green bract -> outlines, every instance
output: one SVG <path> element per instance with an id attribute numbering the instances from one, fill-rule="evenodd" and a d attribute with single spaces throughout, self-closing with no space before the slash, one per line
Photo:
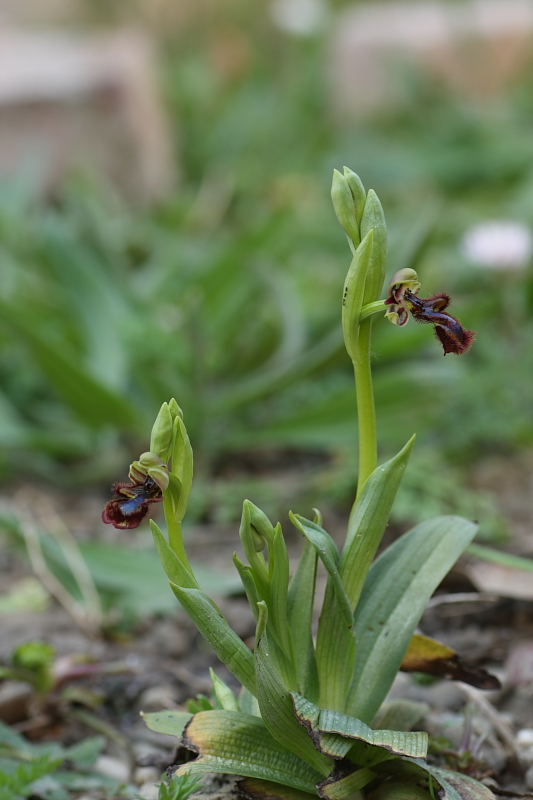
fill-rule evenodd
<path id="1" fill-rule="evenodd" d="M 435 788 L 449 800 L 474 796 L 480 800 L 492 796 L 488 789 L 470 778 L 427 765 L 427 734 L 398 730 L 375 730 L 372 725 L 400 667 L 430 596 L 476 533 L 476 525 L 453 515 L 422 523 L 399 539 L 374 560 L 414 443 L 414 436 L 394 458 L 378 466 L 375 416 L 370 363 L 371 315 L 386 308 L 379 300 L 386 270 L 387 234 L 381 203 L 372 191 L 366 195 L 359 177 L 346 168 L 343 175 L 335 170 L 332 193 L 336 214 L 349 238 L 353 256 L 343 291 L 342 324 L 347 351 L 354 364 L 360 445 L 358 490 L 341 549 L 322 526 L 319 512 L 312 521 L 293 513 L 289 519 L 304 538 L 303 553 L 292 577 L 282 526 L 274 525 L 252 502 L 244 501 L 240 536 L 247 563 L 233 556 L 258 626 L 253 654 L 232 629 L 214 602 L 201 590 L 187 560 L 181 529 L 192 481 L 192 452 L 180 410 L 174 400 L 163 406 L 152 431 L 151 450 L 169 465 L 169 485 L 163 496 L 169 538 L 152 522 L 155 543 L 175 594 L 209 644 L 243 686 L 239 697 L 213 674 L 214 709 L 191 714 L 169 711 L 146 715 L 147 725 L 160 732 L 175 734 L 198 758 L 179 767 L 178 775 L 207 771 L 236 773 L 251 781 L 253 791 L 285 799 L 317 796 L 341 800 L 372 791 L 377 796 L 414 799 L 435 797 Z M 312 630 L 317 560 L 321 559 L 329 577 L 315 641 Z M 395 708 L 380 718 L 414 721 L 420 717 L 419 703 L 414 710 Z"/>

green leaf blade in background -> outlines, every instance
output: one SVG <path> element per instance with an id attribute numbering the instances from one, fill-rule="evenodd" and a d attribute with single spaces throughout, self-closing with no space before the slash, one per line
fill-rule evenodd
<path id="1" fill-rule="evenodd" d="M 371 568 L 354 617 L 358 649 L 358 655 L 354 679 L 346 712 L 370 724 L 391 686 L 417 625 L 431 595 L 476 534 L 477 526 L 468 520 L 451 516 L 437 518 L 421 524 L 402 536 L 381 555 Z"/>

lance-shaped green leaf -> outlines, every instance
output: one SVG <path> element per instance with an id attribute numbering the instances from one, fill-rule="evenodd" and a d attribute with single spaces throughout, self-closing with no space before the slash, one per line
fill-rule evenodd
<path id="1" fill-rule="evenodd" d="M 405 471 L 416 438 L 414 435 L 405 446 L 396 456 L 377 468 L 370 476 L 359 499 L 354 506 L 350 517 L 346 539 L 341 558 L 339 570 L 351 604 L 351 611 L 355 610 L 369 570 L 388 523 L 397 491 Z"/>
<path id="2" fill-rule="evenodd" d="M 201 591 L 193 588 L 184 588 L 171 582 L 170 585 L 174 593 L 202 635 L 209 643 L 218 657 L 228 668 L 237 679 L 253 694 L 257 696 L 254 659 L 250 650 L 229 625 L 216 605 L 210 598 Z"/>
<path id="3" fill-rule="evenodd" d="M 241 712 L 259 717 L 261 716 L 258 703 L 256 697 L 249 692 L 246 687 L 242 687 L 239 697 L 239 707 Z"/>
<path id="4" fill-rule="evenodd" d="M 372 566 L 355 613 L 355 631 L 358 643 L 358 655 L 354 680 L 347 707 L 348 713 L 370 723 L 389 690 L 406 652 L 417 625 L 431 595 L 475 535 L 477 528 L 475 524 L 462 518 L 449 516 L 437 518 L 420 524 L 389 547 Z"/>
<path id="5" fill-rule="evenodd" d="M 284 657 L 279 665 L 284 678 L 292 689 L 296 687 L 296 674 L 293 639 L 292 634 L 288 624 L 287 605 L 290 571 L 289 558 L 281 527 L 278 523 L 275 529 L 272 539 L 268 546 L 269 590 L 267 601 L 269 629 L 274 637 Z"/>
<path id="6" fill-rule="evenodd" d="M 147 727 L 156 732 L 175 736 L 181 738 L 186 726 L 191 719 L 193 715 L 190 713 L 167 709 L 162 711 L 147 713 L 140 712 Z"/>
<path id="7" fill-rule="evenodd" d="M 239 711 L 239 704 L 237 698 L 234 693 L 227 684 L 218 677 L 213 669 L 211 667 L 209 670 L 215 696 L 217 702 L 217 706 L 224 710 L 235 711 Z"/>
<path id="8" fill-rule="evenodd" d="M 373 190 L 369 190 L 364 208 L 360 229 L 362 239 L 373 230 L 373 242 L 371 259 L 366 278 L 363 301 L 364 305 L 379 300 L 386 272 L 388 243 L 387 230 L 383 209 L 377 196 Z"/>
<path id="9" fill-rule="evenodd" d="M 358 356 L 358 335 L 359 321 L 365 290 L 365 283 L 368 271 L 370 267 L 373 248 L 373 238 L 374 234 L 371 229 L 361 242 L 355 253 L 349 268 L 344 285 L 342 305 L 342 324 L 345 346 L 352 360 L 356 360 Z"/>
<path id="10" fill-rule="evenodd" d="M 151 519 L 150 525 L 158 554 L 164 569 L 170 581 L 185 588 L 192 588 L 201 589 L 193 573 L 188 564 L 184 564 L 177 554 L 170 546 L 166 538 L 156 523 Z"/>
<path id="11" fill-rule="evenodd" d="M 336 544 L 328 533 L 318 525 L 300 516 L 290 513 L 290 518 L 296 528 L 302 532 L 315 549 L 326 569 L 333 585 L 337 604 L 346 626 L 350 628 L 353 626 L 353 614 L 351 604 L 344 585 L 339 574 L 339 554 Z"/>
<path id="12" fill-rule="evenodd" d="M 307 540 L 297 568 L 289 587 L 287 607 L 288 623 L 293 636 L 296 659 L 296 673 L 299 692 L 314 701 L 318 700 L 319 692 L 319 683 L 315 649 L 312 634 L 313 612 L 318 555 L 311 542 Z"/>
<path id="13" fill-rule="evenodd" d="M 317 748 L 322 752 L 336 759 L 341 759 L 349 755 L 354 745 L 354 740 L 365 745 L 363 749 L 359 748 L 357 763 L 366 766 L 371 766 L 393 755 L 405 755 L 416 758 L 423 758 L 427 755 L 428 735 L 424 732 L 404 732 L 388 730 L 373 730 L 360 720 L 342 713 L 320 708 L 305 698 L 294 692 L 292 694 L 296 715 L 301 723 L 306 727 Z"/>
<path id="14" fill-rule="evenodd" d="M 265 600 L 268 596 L 270 579 L 267 565 L 262 552 L 266 544 L 274 535 L 274 529 L 265 515 L 260 512 L 261 516 L 255 513 L 261 511 L 246 499 L 243 505 L 239 534 L 246 557 L 253 570 L 253 575 L 258 593 Z M 265 527 L 268 522 L 270 529 Z M 268 534 L 268 540 L 264 535 Z"/>
<path id="15" fill-rule="evenodd" d="M 289 786 L 316 795 L 316 783 L 324 777 L 324 773 L 317 770 L 288 750 L 272 737 L 261 718 L 237 712 L 215 710 L 202 712 L 195 715 L 186 728 L 182 741 L 183 746 L 200 754 L 196 760 L 183 765 L 176 771 L 178 775 L 203 772 L 229 773 L 271 781 Z"/>
<path id="16" fill-rule="evenodd" d="M 238 571 L 250 606 L 254 614 L 255 619 L 257 623 L 259 615 L 257 604 L 260 599 L 258 594 L 254 576 L 254 572 L 252 568 L 244 564 L 238 557 L 236 553 L 234 553 L 233 560 Z"/>
<path id="17" fill-rule="evenodd" d="M 267 728 L 275 739 L 283 746 L 308 763 L 324 777 L 329 775 L 333 766 L 332 760 L 317 751 L 305 730 L 296 719 L 292 697 L 280 674 L 272 662 L 269 650 L 266 632 L 267 616 L 267 608 L 265 602 L 259 603 L 260 615 L 256 635 L 255 660 L 257 680 L 257 696 L 262 717 Z"/>

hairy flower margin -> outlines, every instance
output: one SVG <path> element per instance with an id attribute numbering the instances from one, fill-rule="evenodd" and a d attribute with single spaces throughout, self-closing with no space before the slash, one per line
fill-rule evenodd
<path id="1" fill-rule="evenodd" d="M 421 287 L 416 271 L 410 269 L 403 269 L 394 275 L 389 287 L 389 297 L 384 301 L 387 308 L 386 317 L 394 324 L 404 326 L 409 321 L 409 313 L 419 323 L 434 325 L 435 335 L 443 346 L 444 354 L 453 353 L 460 355 L 465 354 L 471 347 L 477 334 L 473 331 L 465 329 L 457 318 L 453 316 L 446 311 L 451 302 L 450 296 L 445 293 L 437 294 L 425 299 L 417 297 Z"/>

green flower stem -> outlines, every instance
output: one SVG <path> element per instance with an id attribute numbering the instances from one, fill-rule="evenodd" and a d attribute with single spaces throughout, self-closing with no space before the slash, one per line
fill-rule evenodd
<path id="1" fill-rule="evenodd" d="M 362 321 L 373 315 L 382 311 L 384 312 L 387 310 L 387 306 L 385 305 L 385 301 L 380 300 L 364 305 L 361 310 L 359 320 Z"/>
<path id="2" fill-rule="evenodd" d="M 354 367 L 358 416 L 359 444 L 359 468 L 357 498 L 359 498 L 368 479 L 377 466 L 377 443 L 376 420 L 370 359 L 370 348 L 372 319 L 369 317 L 360 324 L 359 329 L 357 356 L 353 361 Z"/>

